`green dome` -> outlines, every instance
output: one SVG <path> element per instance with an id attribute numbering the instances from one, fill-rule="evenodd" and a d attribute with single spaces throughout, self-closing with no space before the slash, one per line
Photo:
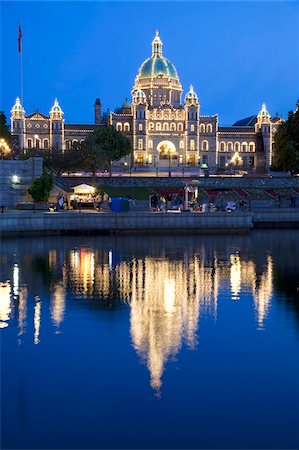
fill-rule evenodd
<path id="1" fill-rule="evenodd" d="M 169 60 L 162 56 L 158 55 L 153 55 L 145 61 L 141 66 L 138 74 L 139 78 L 154 77 L 162 75 L 172 78 L 179 78 L 175 67 Z"/>
<path id="2" fill-rule="evenodd" d="M 156 31 L 156 35 L 152 43 L 152 56 L 144 61 L 140 68 L 138 73 L 138 77 L 141 78 L 156 77 L 160 75 L 172 78 L 178 79 L 178 75 L 176 69 L 172 63 L 166 58 L 162 54 L 162 46 L 163 44 L 159 36 L 158 30 Z"/>
<path id="3" fill-rule="evenodd" d="M 131 104 L 128 100 L 128 98 L 126 98 L 124 103 L 122 105 L 122 109 L 130 109 L 132 105 Z"/>

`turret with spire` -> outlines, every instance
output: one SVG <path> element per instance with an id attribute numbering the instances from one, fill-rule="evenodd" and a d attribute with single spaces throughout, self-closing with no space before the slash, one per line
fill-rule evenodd
<path id="1" fill-rule="evenodd" d="M 57 99 L 56 98 L 52 107 L 50 111 L 50 135 L 51 147 L 57 150 L 64 150 L 64 125 L 63 112 L 61 108 Z"/>
<path id="2" fill-rule="evenodd" d="M 19 97 L 17 97 L 14 105 L 11 110 L 11 129 L 12 135 L 17 136 L 18 141 L 18 145 L 20 149 L 23 149 L 25 145 L 24 139 L 25 119 L 25 111 L 22 105 Z"/>

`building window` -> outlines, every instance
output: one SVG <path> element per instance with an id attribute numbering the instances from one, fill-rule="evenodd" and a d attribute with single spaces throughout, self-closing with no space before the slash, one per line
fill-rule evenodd
<path id="1" fill-rule="evenodd" d="M 122 123 L 118 122 L 116 125 L 116 130 L 118 131 L 122 131 Z"/>
<path id="2" fill-rule="evenodd" d="M 165 122 L 163 125 L 163 130 L 165 131 L 169 131 L 169 127 L 168 123 Z"/>
<path id="3" fill-rule="evenodd" d="M 35 146 L 38 150 L 41 146 L 40 145 L 40 139 L 36 139 L 35 144 Z"/>
<path id="4" fill-rule="evenodd" d="M 219 164 L 222 169 L 223 167 L 224 169 L 226 160 L 225 156 L 220 156 L 220 161 L 219 159 L 220 164 Z"/>
<path id="5" fill-rule="evenodd" d="M 212 131 L 212 125 L 211 124 L 207 124 L 207 125 L 206 129 L 207 133 L 211 133 Z"/>
<path id="6" fill-rule="evenodd" d="M 227 150 L 231 152 L 232 150 L 233 152 L 233 146 L 232 142 L 228 142 L 227 145 Z"/>
<path id="7" fill-rule="evenodd" d="M 181 140 L 179 145 L 180 147 L 180 149 L 184 149 L 184 141 Z"/>
<path id="8" fill-rule="evenodd" d="M 194 150 L 195 148 L 195 142 L 196 141 L 192 140 L 190 142 L 190 150 Z"/>
<path id="9" fill-rule="evenodd" d="M 143 130 L 143 125 L 140 123 L 138 127 L 139 131 L 142 132 Z"/>
<path id="10" fill-rule="evenodd" d="M 154 130 L 154 124 L 155 123 L 151 122 L 149 124 L 149 130 Z"/>
<path id="11" fill-rule="evenodd" d="M 130 125 L 127 121 L 125 124 L 124 122 L 124 131 L 126 132 L 130 131 Z"/>
<path id="12" fill-rule="evenodd" d="M 235 152 L 239 152 L 240 150 L 240 143 L 239 142 L 235 142 L 234 147 Z"/>
<path id="13" fill-rule="evenodd" d="M 180 123 L 178 125 L 178 131 L 181 131 L 179 132 L 183 131 L 183 125 L 184 124 Z"/>
<path id="14" fill-rule="evenodd" d="M 140 139 L 138 141 L 138 150 L 142 150 L 143 148 L 143 141 L 144 140 Z"/>
<path id="15" fill-rule="evenodd" d="M 170 127 L 171 131 L 176 131 L 176 124 L 175 123 L 171 123 L 171 129 Z"/>
<path id="16" fill-rule="evenodd" d="M 156 129 L 157 131 L 161 131 L 161 123 L 159 122 L 157 123 L 156 124 Z"/>
<path id="17" fill-rule="evenodd" d="M 246 152 L 247 150 L 247 144 L 248 143 L 244 142 L 242 144 L 242 152 Z"/>
<path id="18" fill-rule="evenodd" d="M 254 152 L 255 150 L 255 144 L 251 142 L 249 145 L 249 150 L 250 152 Z"/>
<path id="19" fill-rule="evenodd" d="M 27 142 L 27 146 L 30 150 L 32 147 L 32 139 L 28 139 Z"/>
<path id="20" fill-rule="evenodd" d="M 148 148 L 151 149 L 153 148 L 153 142 L 154 141 L 150 140 L 148 142 Z"/>
<path id="21" fill-rule="evenodd" d="M 200 124 L 200 132 L 205 132 L 205 124 Z"/>
<path id="22" fill-rule="evenodd" d="M 225 151 L 225 144 L 226 143 L 222 142 L 220 144 L 220 151 Z"/>
<path id="23" fill-rule="evenodd" d="M 44 149 L 48 149 L 49 147 L 49 143 L 48 139 L 44 139 L 43 141 L 43 145 Z"/>
<path id="24" fill-rule="evenodd" d="M 195 131 L 195 128 L 193 124 L 190 126 L 190 131 L 193 132 Z"/>
<path id="25" fill-rule="evenodd" d="M 208 151 L 209 147 L 208 140 L 207 142 L 206 140 L 202 142 L 202 150 L 204 151 Z"/>

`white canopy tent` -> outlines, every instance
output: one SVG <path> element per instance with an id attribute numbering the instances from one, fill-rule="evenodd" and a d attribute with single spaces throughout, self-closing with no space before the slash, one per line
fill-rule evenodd
<path id="1" fill-rule="evenodd" d="M 74 194 L 77 195 L 84 194 L 82 195 L 94 194 L 95 192 L 95 187 L 85 184 L 81 184 L 72 188 L 74 190 Z"/>

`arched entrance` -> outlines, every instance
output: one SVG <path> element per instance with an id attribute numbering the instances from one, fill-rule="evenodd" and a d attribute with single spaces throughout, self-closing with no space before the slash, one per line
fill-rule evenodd
<path id="1" fill-rule="evenodd" d="M 167 140 L 163 140 L 158 144 L 157 149 L 159 156 L 160 164 L 167 165 L 177 165 L 177 157 L 178 157 L 175 145 L 174 146 L 173 142 Z"/>

